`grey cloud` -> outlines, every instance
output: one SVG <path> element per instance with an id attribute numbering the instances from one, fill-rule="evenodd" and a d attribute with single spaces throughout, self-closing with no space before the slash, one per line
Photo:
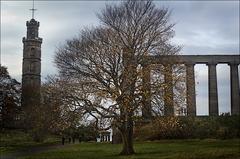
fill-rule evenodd
<path id="1" fill-rule="evenodd" d="M 180 39 L 179 43 L 183 38 L 184 51 L 191 53 L 199 52 L 212 53 L 214 49 L 225 53 L 229 51 L 234 52 L 235 54 L 239 52 L 239 45 L 238 47 L 239 39 L 239 16 L 239 2 L 235 1 L 236 2 L 212 1 L 206 1 L 202 2 L 196 1 L 183 1 L 179 2 L 156 2 L 159 4 L 163 4 L 167 6 L 173 10 L 172 15 L 173 21 L 177 22 L 175 27 L 176 33 L 176 39 Z M 195 45 L 200 45 L 197 39 L 201 39 L 198 37 L 201 36 L 201 32 L 207 34 L 214 32 L 212 36 L 205 37 L 204 41 L 199 48 Z M 212 41 L 212 40 L 216 41 L 216 46 L 209 47 L 207 41 Z M 221 42 L 228 43 L 223 46 Z M 195 37 L 195 32 L 200 33 Z"/>

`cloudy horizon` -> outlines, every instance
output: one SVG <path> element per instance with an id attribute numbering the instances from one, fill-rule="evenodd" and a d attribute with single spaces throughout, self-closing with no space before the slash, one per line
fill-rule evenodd
<path id="1" fill-rule="evenodd" d="M 190 55 L 213 54 L 239 54 L 239 1 L 154 1 L 157 7 L 167 7 L 172 11 L 171 18 L 171 23 L 176 23 L 174 29 L 176 34 L 172 41 L 175 44 L 183 46 L 181 53 Z M 58 73 L 53 63 L 54 53 L 57 48 L 67 40 L 77 36 L 81 29 L 85 27 L 89 27 L 99 25 L 99 21 L 96 15 L 104 8 L 105 4 L 120 3 L 111 1 L 35 1 L 35 6 L 38 9 L 35 14 L 35 19 L 40 22 L 39 35 L 43 39 L 42 50 L 42 81 L 48 75 Z M 22 39 L 26 34 L 26 21 L 31 19 L 31 13 L 28 9 L 32 6 L 32 1 L 1 1 L 1 64 L 8 67 L 8 70 L 11 76 L 21 82 L 22 60 L 22 52 L 23 50 Z M 203 115 L 209 114 L 207 110 L 208 106 L 207 67 L 203 65 L 195 65 L 196 79 L 197 103 L 197 115 Z M 220 112 L 230 112 L 230 89 L 229 66 L 225 65 L 217 65 L 218 81 L 219 105 Z"/>

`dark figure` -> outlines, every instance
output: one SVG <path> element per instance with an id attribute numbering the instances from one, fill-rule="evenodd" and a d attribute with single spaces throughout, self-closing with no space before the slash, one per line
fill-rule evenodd
<path id="1" fill-rule="evenodd" d="M 75 142 L 75 137 L 73 137 L 72 139 L 73 145 Z"/>
<path id="2" fill-rule="evenodd" d="M 62 137 L 62 145 L 66 144 L 65 143 L 65 137 Z"/>
<path id="3" fill-rule="evenodd" d="M 71 143 L 71 137 L 69 137 L 69 143 Z"/>

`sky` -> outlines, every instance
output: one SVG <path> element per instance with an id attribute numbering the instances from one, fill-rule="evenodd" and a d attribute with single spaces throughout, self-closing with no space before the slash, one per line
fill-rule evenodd
<path id="1" fill-rule="evenodd" d="M 223 54 L 228 55 L 235 54 L 239 54 L 239 1 L 153 1 L 157 7 L 167 7 L 171 12 L 171 23 L 175 23 L 174 29 L 175 31 L 175 36 L 172 40 L 172 42 L 183 47 L 180 54 L 196 55 L 207 54 Z M 104 8 L 105 4 L 120 3 L 115 1 L 35 1 L 35 6 L 37 10 L 35 14 L 35 19 L 40 22 L 39 35 L 43 39 L 42 48 L 42 80 L 43 82 L 47 75 L 58 73 L 53 62 L 55 50 L 67 40 L 77 36 L 81 29 L 88 27 L 99 25 L 100 22 L 96 15 Z M 21 82 L 23 46 L 22 39 L 26 34 L 26 21 L 31 19 L 31 13 L 29 9 L 33 6 L 31 1 L 1 1 L 1 64 L 8 67 L 8 70 L 11 76 Z M 206 65 L 195 65 L 196 83 L 197 105 L 197 115 L 208 115 L 208 73 Z M 219 109 L 220 113 L 226 112 L 230 112 L 230 77 L 229 66 L 225 64 L 217 65 L 218 90 L 219 96 Z"/>

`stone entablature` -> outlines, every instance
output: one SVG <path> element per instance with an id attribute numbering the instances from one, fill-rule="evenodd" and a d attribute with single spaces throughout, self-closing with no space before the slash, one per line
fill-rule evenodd
<path id="1" fill-rule="evenodd" d="M 168 64 L 172 62 L 174 64 L 209 64 L 213 63 L 218 64 L 225 64 L 223 63 L 230 64 L 235 64 L 239 65 L 240 63 L 240 55 L 172 55 L 166 56 L 166 55 L 164 56 L 149 56 L 145 57 L 145 64 L 162 64 L 166 63 Z"/>

